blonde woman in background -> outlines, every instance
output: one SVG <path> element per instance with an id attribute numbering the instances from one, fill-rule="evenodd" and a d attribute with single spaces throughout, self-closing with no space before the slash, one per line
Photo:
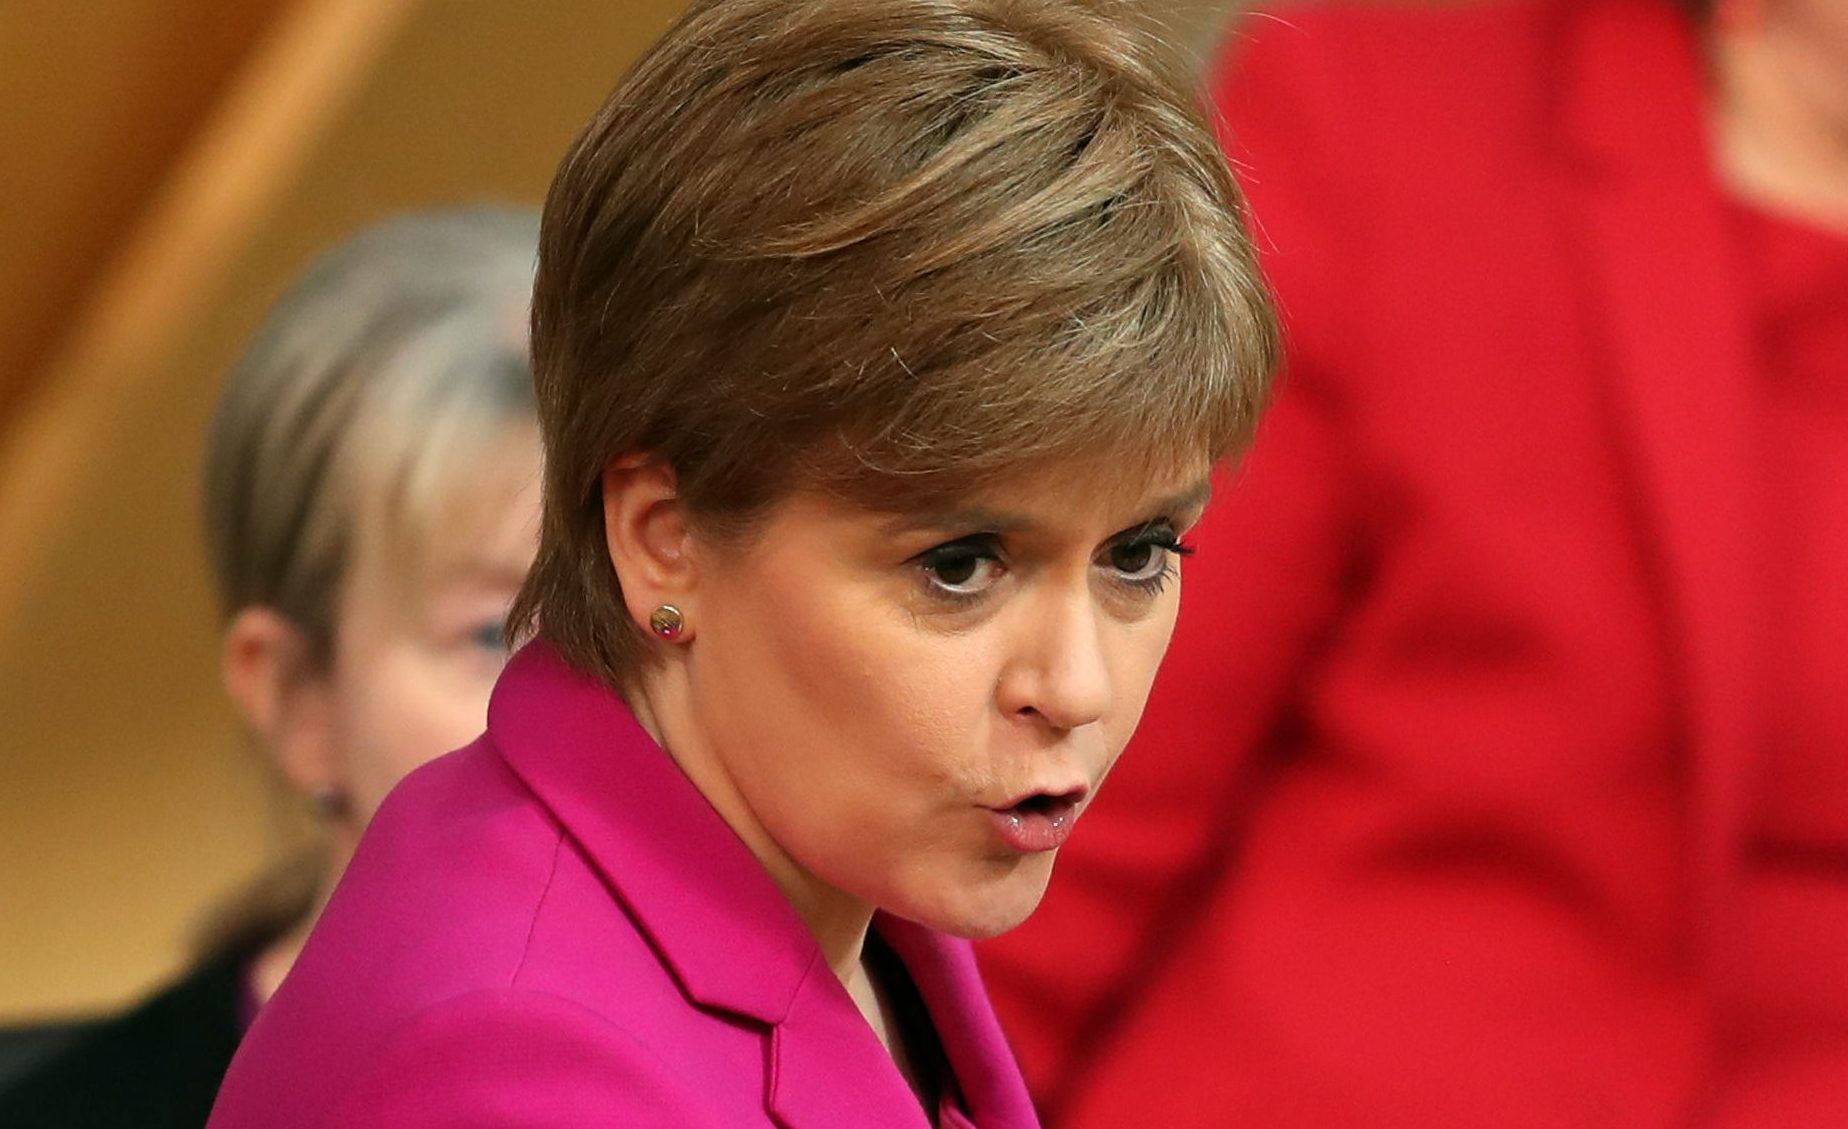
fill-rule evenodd
<path id="1" fill-rule="evenodd" d="M 203 1126 L 225 1068 L 252 1017 L 284 977 L 378 803 L 401 775 L 481 731 L 490 688 L 504 663 L 504 617 L 535 551 L 539 457 L 525 329 L 536 249 L 537 217 L 527 212 L 479 209 L 412 216 L 383 223 L 322 257 L 276 307 L 227 382 L 209 435 L 204 488 L 208 541 L 224 614 L 223 674 L 231 701 L 290 789 L 311 804 L 323 833 L 315 854 L 273 875 L 241 902 L 193 972 L 125 1015 L 100 1024 L 0 1099 L 0 1123 L 12 1128 Z"/>

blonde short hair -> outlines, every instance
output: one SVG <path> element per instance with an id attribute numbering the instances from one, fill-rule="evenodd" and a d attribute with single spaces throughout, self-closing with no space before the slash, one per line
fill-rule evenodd
<path id="1" fill-rule="evenodd" d="M 796 489 L 822 490 L 884 510 L 958 499 L 1019 471 L 1112 458 L 1130 475 L 1221 458 L 1246 440 L 1265 396 L 1277 349 L 1274 321 L 1239 215 L 1243 204 L 1201 112 L 1183 59 L 1125 4 L 1074 0 L 698 0 L 627 75 L 569 150 L 545 202 L 532 338 L 546 473 L 540 552 L 511 620 L 547 638 L 573 664 L 622 689 L 646 655 L 646 637 L 627 615 L 604 537 L 599 474 L 613 456 L 644 451 L 672 466 L 689 518 L 726 536 L 744 534 L 772 502 Z"/>
<path id="2" fill-rule="evenodd" d="M 373 513 L 399 549 L 416 548 L 445 488 L 473 465 L 510 422 L 533 416 L 531 373 L 524 330 L 537 246 L 538 214 L 522 210 L 479 208 L 406 216 L 375 226 L 319 258 L 271 312 L 226 382 L 208 436 L 204 490 L 207 539 L 225 616 L 258 604 L 282 612 L 306 634 L 316 661 L 325 662 L 333 648 L 337 601 L 364 514 Z"/>

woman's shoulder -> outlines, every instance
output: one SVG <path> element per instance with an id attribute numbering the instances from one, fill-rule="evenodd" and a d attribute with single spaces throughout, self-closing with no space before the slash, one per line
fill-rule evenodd
<path id="1" fill-rule="evenodd" d="M 1357 371 L 1353 350 L 1368 348 L 1369 336 L 1354 327 L 1392 304 L 1373 300 L 1374 287 L 1389 297 L 1413 268 L 1424 278 L 1449 278 L 1459 263 L 1475 263 L 1481 248 L 1459 239 L 1431 237 L 1454 231 L 1497 232 L 1528 240 L 1550 238 L 1559 214 L 1550 198 L 1570 177 L 1562 159 L 1560 101 L 1586 6 L 1584 0 L 1500 0 L 1494 3 L 1423 5 L 1334 0 L 1263 7 L 1237 20 L 1209 79 L 1223 144 L 1245 189 L 1254 231 L 1287 324 L 1292 371 L 1283 391 L 1315 383 L 1328 396 L 1327 382 Z"/>
<path id="2" fill-rule="evenodd" d="M 254 1026 L 226 1083 L 222 1125 L 242 1127 L 310 1123 L 347 1109 L 351 1124 L 438 1124 L 459 1095 L 554 1102 L 544 1094 L 594 1086 L 599 1094 L 659 1092 L 674 1100 L 676 1069 L 660 1058 L 663 1047 L 701 1050 L 685 1058 L 738 1064 L 762 1057 L 759 1044 L 729 1046 L 726 1031 L 689 1005 L 643 933 L 569 835 L 484 739 L 407 777 L 380 810 L 296 966 Z M 313 1109 L 268 1110 L 278 1092 Z M 690 1115 L 672 1123 L 699 1125 Z"/>
<path id="3" fill-rule="evenodd" d="M 500 757 L 490 737 L 484 738 L 407 776 L 377 813 L 279 998 L 310 991 L 364 991 L 369 1007 L 395 1003 L 414 1008 L 485 989 L 514 986 L 540 976 L 565 980 L 565 970 L 598 962 L 594 953 L 617 954 L 629 982 L 660 975 L 659 962 L 630 959 L 646 953 L 635 924 L 585 857 L 570 833 Z M 594 946 L 579 951 L 562 942 L 570 938 L 594 939 Z"/>
<path id="4" fill-rule="evenodd" d="M 1486 71 L 1497 70 L 1511 60 L 1550 53 L 1584 8 L 1600 0 L 1433 0 L 1424 3 L 1386 2 L 1379 0 L 1273 0 L 1251 6 L 1231 24 L 1223 48 L 1222 64 L 1243 56 L 1292 61 L 1298 65 L 1339 62 L 1361 67 L 1357 80 L 1411 77 L 1434 59 L 1452 58 Z M 1468 59 L 1486 51 L 1493 59 Z M 1667 0 L 1634 0 L 1639 3 L 1663 3 Z"/>
<path id="5" fill-rule="evenodd" d="M 506 765 L 487 736 L 414 771 L 391 792 L 370 823 L 319 924 L 315 937 L 376 934 L 388 923 L 404 939 L 432 943 L 465 929 L 478 946 L 497 934 L 515 942 L 557 869 L 565 835 L 555 819 Z"/>
<path id="6" fill-rule="evenodd" d="M 1287 1 L 1251 10 L 1232 24 L 1209 76 L 1213 100 L 1227 122 L 1235 159 L 1248 140 L 1265 160 L 1281 158 L 1307 144 L 1347 175 L 1367 164 L 1429 161 L 1422 149 L 1452 135 L 1476 139 L 1531 138 L 1558 92 L 1561 56 L 1568 50 L 1580 0 L 1505 0 L 1495 3 L 1387 4 L 1375 0 Z"/>
<path id="7" fill-rule="evenodd" d="M 295 1079 L 283 1078 L 242 1054 L 223 1089 L 209 1129 L 253 1129 L 310 1124 L 332 1129 L 387 1124 L 405 1129 L 484 1123 L 545 1127 L 646 1126 L 716 1126 L 737 1124 L 736 1112 L 715 1106 L 713 1094 L 726 1090 L 699 1070 L 700 1056 L 674 1054 L 679 1049 L 580 1001 L 526 988 L 506 987 L 465 992 L 398 1015 L 394 1026 L 364 1041 L 363 1053 Z"/>
<path id="8" fill-rule="evenodd" d="M 646 1031 L 637 1030 L 580 1001 L 529 989 L 488 989 L 455 997 L 420 1013 L 389 1036 L 368 1060 L 368 1066 L 333 1106 L 327 1129 L 366 1126 L 448 1126 L 479 1118 L 483 1110 L 494 1110 L 507 1124 L 570 1127 L 668 1125 L 694 1128 L 733 1124 L 711 1105 L 712 1080 L 693 1076 L 684 1057 Z"/>

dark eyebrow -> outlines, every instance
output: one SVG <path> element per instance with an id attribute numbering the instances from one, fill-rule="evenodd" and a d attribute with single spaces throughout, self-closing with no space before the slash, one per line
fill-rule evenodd
<path id="1" fill-rule="evenodd" d="M 979 531 L 989 533 L 1010 534 L 1033 530 L 1035 523 L 1031 518 L 976 506 L 967 506 L 897 515 L 882 525 L 882 532 L 893 536 L 923 532 Z M 1152 503 L 1146 510 L 1148 518 L 1132 524 L 1131 529 L 1148 521 L 1188 513 L 1205 506 L 1213 493 L 1210 475 L 1180 492 Z"/>
<path id="2" fill-rule="evenodd" d="M 953 509 L 935 510 L 898 515 L 882 525 L 882 531 L 892 535 L 925 532 L 983 531 L 1002 534 L 1015 533 L 1032 528 L 1034 523 L 1024 516 L 1004 513 L 982 507 L 958 507 Z"/>
<path id="3" fill-rule="evenodd" d="M 1157 502 L 1153 509 L 1153 513 L 1159 516 L 1170 516 L 1186 513 L 1205 508 L 1213 493 L 1212 480 L 1210 475 L 1201 479 L 1192 486 Z"/>

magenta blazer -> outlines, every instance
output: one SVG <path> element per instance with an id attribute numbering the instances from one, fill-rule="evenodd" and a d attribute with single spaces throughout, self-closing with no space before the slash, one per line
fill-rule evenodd
<path id="1" fill-rule="evenodd" d="M 775 1125 L 793 1129 L 925 1127 L 925 1114 L 787 901 L 752 855 L 615 696 L 536 643 L 517 653 L 495 689 L 483 738 L 411 775 L 383 805 L 298 963 L 242 1045 L 218 1098 L 209 1129 L 332 1129 L 336 1127 L 724 1127 Z M 882 914 L 874 927 L 911 975 L 945 1048 L 949 1072 L 939 1124 L 960 1129 L 1024 1129 L 1038 1123 L 965 943 Z"/>

